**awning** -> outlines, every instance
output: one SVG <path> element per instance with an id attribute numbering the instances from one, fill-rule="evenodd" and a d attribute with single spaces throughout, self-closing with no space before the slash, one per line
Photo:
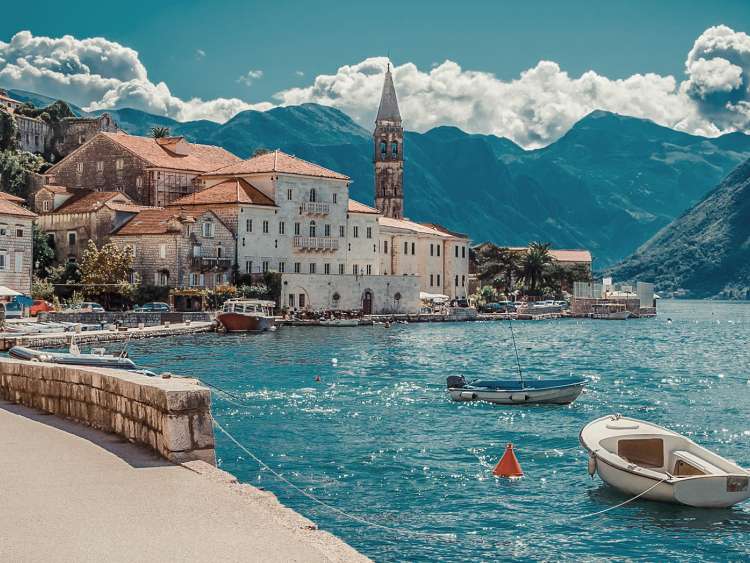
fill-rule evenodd
<path id="1" fill-rule="evenodd" d="M 21 293 L 16 291 L 9 288 L 5 286 L 0 286 L 0 297 L 19 296 L 24 294 Z"/>
<path id="2" fill-rule="evenodd" d="M 433 294 L 425 292 L 420 292 L 420 300 L 427 301 L 431 301 L 439 303 L 445 302 L 449 300 L 449 296 L 441 294 Z"/>

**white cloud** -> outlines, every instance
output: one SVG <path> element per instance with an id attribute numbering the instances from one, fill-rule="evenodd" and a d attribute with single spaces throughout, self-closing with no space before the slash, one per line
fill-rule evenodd
<path id="1" fill-rule="evenodd" d="M 200 60 L 206 57 L 206 52 L 202 49 L 196 49 L 195 54 L 197 60 Z"/>
<path id="2" fill-rule="evenodd" d="M 237 80 L 237 82 L 242 83 L 249 87 L 256 80 L 262 78 L 264 74 L 262 70 L 249 70 L 247 73 L 241 76 Z"/>
<path id="3" fill-rule="evenodd" d="M 64 99 L 89 110 L 131 107 L 181 120 L 206 119 L 221 122 L 246 109 L 270 109 L 269 103 L 251 105 L 237 98 L 206 100 L 195 98 L 184 100 L 173 95 L 164 82 L 153 83 L 135 50 L 103 38 L 78 39 L 68 35 L 58 38 L 34 36 L 28 31 L 21 31 L 13 36 L 8 44 L 0 41 L 0 83 L 10 87 L 28 90 Z"/>
<path id="4" fill-rule="evenodd" d="M 298 70 L 296 72 L 295 70 L 295 75 L 300 77 L 304 77 L 305 75 L 304 71 Z"/>

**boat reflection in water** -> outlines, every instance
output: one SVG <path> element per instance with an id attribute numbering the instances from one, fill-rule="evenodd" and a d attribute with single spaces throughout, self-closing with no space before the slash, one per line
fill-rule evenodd
<path id="1" fill-rule="evenodd" d="M 227 332 L 260 332 L 277 330 L 277 318 L 272 314 L 275 307 L 275 301 L 244 299 L 231 299 L 226 301 L 221 312 L 216 316 L 221 329 Z"/>

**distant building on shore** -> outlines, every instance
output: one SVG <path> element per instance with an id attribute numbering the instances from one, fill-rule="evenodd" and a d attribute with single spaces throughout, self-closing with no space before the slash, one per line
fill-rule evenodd
<path id="1" fill-rule="evenodd" d="M 23 199 L 0 191 L 0 285 L 25 294 L 29 294 L 31 290 L 33 259 L 33 242 L 32 225 L 36 214 L 21 206 Z"/>

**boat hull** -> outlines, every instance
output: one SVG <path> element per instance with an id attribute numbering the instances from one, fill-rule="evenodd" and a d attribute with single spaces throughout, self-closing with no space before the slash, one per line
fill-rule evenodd
<path id="1" fill-rule="evenodd" d="M 131 370 L 138 369 L 133 361 L 128 358 L 109 355 L 85 354 L 76 354 L 56 352 L 43 352 L 19 346 L 9 349 L 9 356 L 14 359 L 61 364 L 64 365 L 98 367 Z"/>
<path id="2" fill-rule="evenodd" d="M 569 404 L 576 400 L 582 392 L 586 382 L 582 381 L 578 383 L 563 386 L 537 389 L 531 387 L 512 389 L 483 389 L 476 387 L 449 388 L 448 392 L 453 400 L 458 402 L 481 401 L 497 404 L 515 405 L 520 404 Z"/>
<path id="3" fill-rule="evenodd" d="M 276 326 L 276 322 L 274 318 L 260 315 L 252 315 L 229 312 L 222 312 L 217 315 L 217 320 L 227 332 L 262 332 L 271 330 Z"/>

